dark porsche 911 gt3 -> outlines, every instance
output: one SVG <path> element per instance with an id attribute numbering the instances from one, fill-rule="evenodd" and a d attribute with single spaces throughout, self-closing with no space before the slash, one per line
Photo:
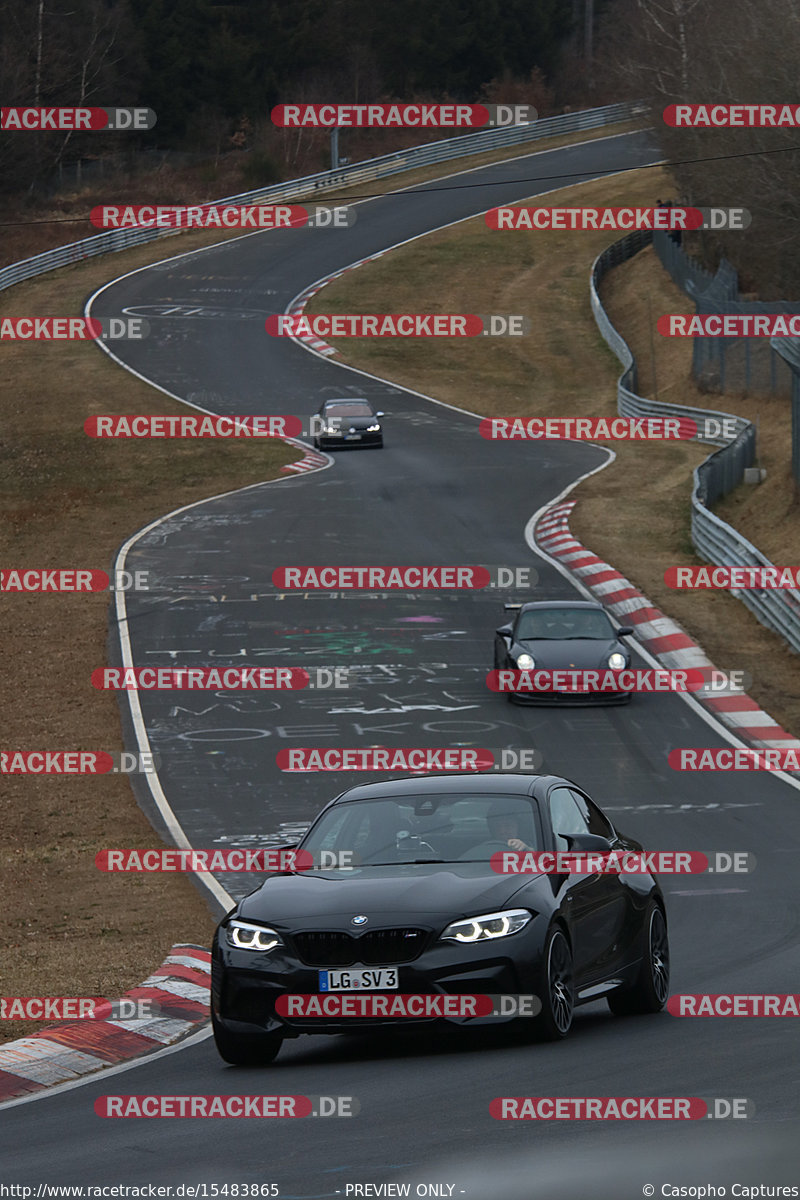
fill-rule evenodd
<path id="1" fill-rule="evenodd" d="M 399 1025 L 388 1018 L 296 1015 L 287 998 L 376 993 L 392 996 L 534 995 L 542 1005 L 537 1017 L 526 1021 L 541 1038 L 553 1040 L 568 1034 L 575 1006 L 604 997 L 614 1013 L 657 1012 L 668 997 L 669 957 L 664 900 L 655 877 L 646 873 L 497 874 L 490 860 L 501 850 L 576 851 L 642 850 L 638 844 L 623 837 L 583 791 L 565 778 L 540 774 L 469 774 L 410 777 L 352 787 L 324 808 L 299 844 L 319 863 L 324 853 L 350 852 L 356 865 L 348 868 L 300 870 L 271 875 L 224 918 L 215 934 L 212 951 L 212 1021 L 218 1051 L 228 1063 L 272 1062 L 284 1038 L 306 1033 L 339 1033 Z M 432 1026 L 430 1019 L 402 1020 L 402 1025 Z"/>
<path id="2" fill-rule="evenodd" d="M 325 400 L 314 419 L 314 445 L 320 449 L 345 446 L 383 446 L 383 431 L 380 419 L 384 416 L 383 412 L 373 410 L 368 400 L 360 398 L 337 398 Z"/>
<path id="3" fill-rule="evenodd" d="M 583 671 L 619 671 L 631 666 L 631 653 L 620 639 L 633 633 L 633 627 L 615 628 L 602 605 L 593 601 L 539 601 L 505 606 L 507 611 L 518 609 L 515 620 L 495 630 L 494 665 L 496 670 L 506 669 L 526 671 L 563 671 L 571 668 Z M 624 690 L 581 692 L 565 689 L 560 691 L 508 692 L 509 699 L 518 702 L 584 704 L 595 703 L 618 704 L 630 701 L 631 693 Z"/>

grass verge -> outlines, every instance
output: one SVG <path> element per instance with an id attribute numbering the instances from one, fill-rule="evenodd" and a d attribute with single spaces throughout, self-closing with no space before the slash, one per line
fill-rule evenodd
<path id="1" fill-rule="evenodd" d="M 13 381 L 0 402 L 0 507 L 3 528 L 0 559 L 5 567 L 92 567 L 110 571 L 116 549 L 136 529 L 183 504 L 274 477 L 301 452 L 280 442 L 94 440 L 83 434 L 83 420 L 97 413 L 176 413 L 188 411 L 119 367 L 91 342 L 3 343 L 6 376 Z M 123 776 L 4 776 L 0 807 L 0 903 L 5 914 L 0 936 L 0 995 L 101 995 L 114 998 L 147 976 L 176 940 L 208 944 L 214 924 L 208 905 L 187 876 L 103 874 L 94 867 L 95 852 L 106 847 L 146 847 L 160 844 Z M 97 692 L 89 685 L 89 672 L 106 661 L 108 594 L 87 595 L 5 594 L 1 654 L 6 666 L 0 685 L 0 700 L 5 714 L 3 749 L 122 750 L 117 694 Z M 87 293 L 122 272 L 157 258 L 152 245 L 51 273 L 0 294 L 0 314 L 19 316 L 80 313 Z M 23 1036 L 41 1027 L 33 1022 L 0 1024 L 0 1041 Z M 191 234 L 180 245 L 191 250 Z"/>

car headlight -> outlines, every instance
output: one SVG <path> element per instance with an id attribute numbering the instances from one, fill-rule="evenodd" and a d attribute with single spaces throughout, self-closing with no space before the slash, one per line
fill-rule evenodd
<path id="1" fill-rule="evenodd" d="M 535 659 L 528 653 L 524 652 L 517 656 L 516 661 L 517 666 L 519 669 L 528 671 L 533 669 L 535 665 Z"/>
<path id="2" fill-rule="evenodd" d="M 227 927 L 227 936 L 228 944 L 236 948 L 262 952 L 268 952 L 283 944 L 281 937 L 274 929 L 237 920 L 232 920 Z"/>
<path id="3" fill-rule="evenodd" d="M 608 665 L 611 670 L 623 670 L 627 664 L 625 656 L 620 652 L 613 652 L 608 659 Z"/>
<path id="4" fill-rule="evenodd" d="M 341 436 L 342 432 L 340 428 L 332 425 L 324 426 L 323 433 L 327 436 Z"/>
<path id="5" fill-rule="evenodd" d="M 522 929 L 531 919 L 532 915 L 528 910 L 515 909 L 456 921 L 448 925 L 441 935 L 441 940 L 451 940 L 464 944 L 491 940 L 512 935 Z"/>
<path id="6" fill-rule="evenodd" d="M 380 431 L 381 427 L 379 423 L 375 423 L 367 427 L 366 432 L 376 432 Z"/>

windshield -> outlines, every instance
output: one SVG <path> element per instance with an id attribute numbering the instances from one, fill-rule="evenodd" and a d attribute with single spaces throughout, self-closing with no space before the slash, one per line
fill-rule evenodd
<path id="1" fill-rule="evenodd" d="M 515 635 L 517 641 L 530 640 L 558 640 L 582 638 L 610 640 L 615 638 L 615 631 L 604 611 L 589 609 L 554 608 L 548 609 L 529 610 L 520 614 Z"/>
<path id="2" fill-rule="evenodd" d="M 326 406 L 325 411 L 325 415 L 329 417 L 371 417 L 373 414 L 369 405 L 365 403 L 349 402 L 343 403 L 333 403 Z"/>
<path id="3" fill-rule="evenodd" d="M 492 854 L 507 849 L 540 849 L 539 820 L 535 802 L 524 796 L 453 794 L 428 795 L 347 802 L 335 806 L 324 814 L 302 842 L 302 849 L 316 855 L 322 851 L 350 852 L 352 865 L 380 865 L 433 861 L 447 862 L 488 861 Z"/>

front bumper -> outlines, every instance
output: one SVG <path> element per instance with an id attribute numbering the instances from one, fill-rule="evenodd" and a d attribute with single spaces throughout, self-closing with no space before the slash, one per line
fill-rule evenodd
<path id="1" fill-rule="evenodd" d="M 525 705 L 545 705 L 572 706 L 618 705 L 628 703 L 633 695 L 631 691 L 575 692 L 526 692 L 507 692 L 508 697 L 513 703 Z"/>
<path id="2" fill-rule="evenodd" d="M 320 434 L 318 438 L 318 445 L 320 449 L 348 448 L 352 447 L 356 448 L 366 446 L 381 446 L 383 442 L 382 432 L 374 433 L 361 432 L 358 436 L 350 436 L 332 437 Z"/>
<path id="3" fill-rule="evenodd" d="M 381 1028 L 447 1027 L 497 1024 L 512 1017 L 408 1017 L 283 1017 L 275 1009 L 277 997 L 288 994 L 331 995 L 319 992 L 319 968 L 305 965 L 283 947 L 264 955 L 225 946 L 215 937 L 212 953 L 212 1004 L 217 1021 L 232 1033 L 249 1034 L 283 1031 L 288 1037 L 306 1033 L 342 1034 Z M 507 939 L 505 947 L 493 942 L 466 947 L 452 942 L 433 941 L 413 962 L 398 965 L 398 989 L 370 994 L 392 996 L 399 994 L 448 995 L 482 994 L 539 995 L 543 917 L 535 917 L 523 930 Z"/>

